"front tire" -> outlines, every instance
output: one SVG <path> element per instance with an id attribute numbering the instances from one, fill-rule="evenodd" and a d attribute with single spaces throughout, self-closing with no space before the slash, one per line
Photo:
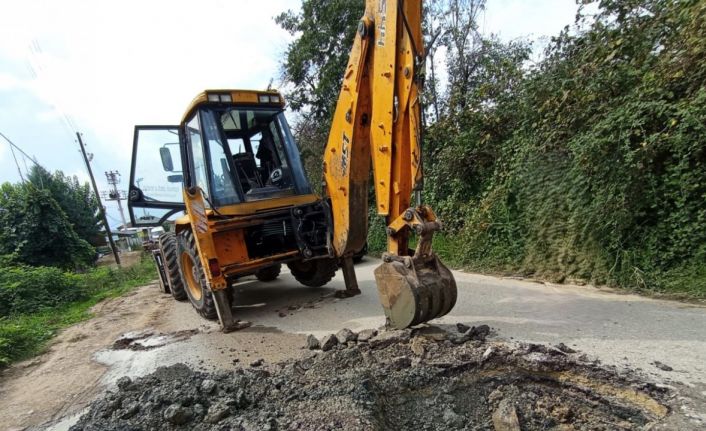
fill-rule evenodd
<path id="1" fill-rule="evenodd" d="M 179 233 L 177 244 L 179 269 L 183 282 L 185 292 L 192 305 L 201 316 L 209 320 L 216 320 L 218 316 L 212 292 L 208 289 L 205 274 L 198 253 L 194 236 L 190 230 L 186 230 Z"/>
<path id="2" fill-rule="evenodd" d="M 320 287 L 325 285 L 333 278 L 338 267 L 337 263 L 335 259 L 325 258 L 327 259 L 321 259 L 306 261 L 299 261 L 287 263 L 295 279 L 302 284 L 311 287 Z"/>
<path id="3" fill-rule="evenodd" d="M 265 282 L 274 281 L 279 275 L 281 271 L 281 264 L 278 264 L 258 270 L 255 274 L 256 278 L 261 281 Z"/>
<path id="4" fill-rule="evenodd" d="M 175 300 L 182 301 L 188 298 L 185 290 L 183 280 L 180 273 L 178 261 L 177 242 L 176 234 L 170 232 L 162 234 L 159 238 L 159 245 L 164 262 L 164 267 L 169 284 L 169 289 Z"/>

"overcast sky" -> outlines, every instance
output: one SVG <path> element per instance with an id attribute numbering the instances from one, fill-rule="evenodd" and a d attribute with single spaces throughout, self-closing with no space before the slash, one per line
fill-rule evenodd
<path id="1" fill-rule="evenodd" d="M 290 37 L 274 23 L 273 17 L 288 9 L 299 10 L 300 0 L 105 1 L 101 0 L 0 0 L 0 131 L 49 170 L 59 170 L 88 179 L 74 134 L 75 130 L 82 131 L 89 152 L 94 154 L 92 165 L 100 190 L 107 190 L 104 171 L 117 170 L 124 176 L 120 189 L 127 189 L 134 124 L 176 124 L 194 95 L 207 88 L 243 88 L 264 89 L 273 77 L 277 83 L 278 66 Z M 577 6 L 573 0 L 487 0 L 487 9 L 481 22 L 484 33 L 494 33 L 505 39 L 528 37 L 534 40 L 555 34 L 573 21 Z M 0 137 L 0 182 L 18 182 L 20 178 L 8 144 Z M 121 224 L 114 202 L 107 202 L 112 226 Z M 21 171 L 25 171 L 25 160 L 17 153 Z"/>

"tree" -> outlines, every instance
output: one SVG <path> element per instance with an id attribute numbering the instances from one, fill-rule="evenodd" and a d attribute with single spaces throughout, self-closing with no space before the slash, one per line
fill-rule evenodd
<path id="1" fill-rule="evenodd" d="M 462 110 L 469 105 L 466 96 L 473 91 L 472 87 L 481 84 L 473 79 L 476 71 L 480 64 L 479 58 L 485 46 L 483 39 L 478 30 L 478 16 L 485 8 L 485 0 L 445 0 L 446 5 L 442 26 L 443 30 L 442 43 L 447 47 L 448 95 L 447 105 L 450 110 Z"/>
<path id="2" fill-rule="evenodd" d="M 76 176 L 71 177 L 67 176 L 61 171 L 57 171 L 52 174 L 40 166 L 33 166 L 27 180 L 37 188 L 47 190 L 65 213 L 74 230 L 80 238 L 92 244 L 96 244 L 102 238 L 98 208 L 98 202 L 88 183 L 80 184 Z"/>
<path id="3" fill-rule="evenodd" d="M 310 180 L 315 186 L 321 182 L 321 165 L 323 150 L 327 141 L 329 129 L 358 22 L 364 12 L 365 4 L 364 0 L 303 0 L 301 12 L 297 13 L 290 10 L 275 17 L 276 22 L 296 38 L 288 46 L 284 60 L 281 65 L 283 80 L 293 88 L 286 94 L 289 107 L 299 114 L 294 128 L 301 150 L 302 159 Z"/>
<path id="4" fill-rule="evenodd" d="M 0 255 L 13 255 L 14 259 L 22 263 L 35 266 L 56 266 L 69 269 L 86 267 L 93 263 L 95 256 L 95 251 L 89 243 L 79 237 L 65 213 L 49 191 L 37 188 L 31 183 L 13 185 L 5 182 L 0 188 Z"/>

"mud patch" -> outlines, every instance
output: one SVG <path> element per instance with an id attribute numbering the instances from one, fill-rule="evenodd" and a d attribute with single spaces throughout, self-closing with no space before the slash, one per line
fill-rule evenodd
<path id="1" fill-rule="evenodd" d="M 458 334 L 429 337 L 426 330 L 420 333 L 409 331 L 382 332 L 366 341 L 348 341 L 327 351 L 306 352 L 302 358 L 281 363 L 214 373 L 196 372 L 182 364 L 161 368 L 151 375 L 134 380 L 121 378 L 117 390 L 96 401 L 72 430 L 164 429 L 165 424 L 178 429 L 254 429 L 435 430 L 460 429 L 494 430 L 593 429 L 642 429 L 658 423 L 669 414 L 665 390 L 640 380 L 637 376 L 608 369 L 556 348 L 532 344 L 511 345 L 459 338 Z"/>
<path id="2" fill-rule="evenodd" d="M 322 295 L 315 299 L 294 304 L 287 305 L 286 307 L 279 308 L 274 310 L 280 317 L 284 317 L 294 315 L 294 313 L 301 311 L 304 309 L 312 309 L 321 308 L 324 304 L 332 302 L 336 302 L 340 299 L 335 299 L 335 293 L 330 293 L 332 294 Z"/>
<path id="3" fill-rule="evenodd" d="M 113 343 L 111 347 L 112 350 L 125 350 L 142 351 L 154 349 L 175 342 L 187 340 L 200 332 L 198 329 L 192 329 L 190 330 L 183 330 L 165 334 L 163 333 L 155 333 L 149 330 L 136 332 L 131 332 L 124 334 Z"/>

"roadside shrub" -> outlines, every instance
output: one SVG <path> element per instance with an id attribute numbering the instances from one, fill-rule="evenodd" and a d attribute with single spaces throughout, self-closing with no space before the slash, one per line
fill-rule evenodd
<path id="1" fill-rule="evenodd" d="M 706 295 L 705 267 L 706 245 L 706 76 L 706 6 L 699 0 L 601 0 L 597 15 L 580 17 L 578 31 L 563 30 L 547 47 L 544 58 L 504 90 L 508 97 L 474 100 L 469 109 L 449 113 L 426 130 L 427 197 L 448 227 L 447 238 L 458 244 L 463 265 L 471 269 L 530 274 L 556 281 L 578 279 L 643 291 L 677 293 L 697 297 Z M 488 79 L 477 89 L 503 82 L 508 72 L 501 69 L 495 79 Z"/>
<path id="2" fill-rule="evenodd" d="M 79 276 L 65 272 L 60 269 L 52 267 L 40 267 L 17 266 L 5 268 L 0 272 L 0 316 L 8 316 L 12 314 L 24 314 L 36 312 L 48 308 L 54 307 L 60 304 L 85 299 L 88 295 L 79 282 Z"/>
<path id="3" fill-rule="evenodd" d="M 77 274 L 69 273 L 53 267 L 33 267 L 13 265 L 11 257 L 0 256 L 0 368 L 14 361 L 24 359 L 40 352 L 45 344 L 49 340 L 62 328 L 88 318 L 90 307 L 103 299 L 120 295 L 137 286 L 143 285 L 153 280 L 156 275 L 154 263 L 146 257 L 132 267 L 122 268 L 100 267 L 84 273 Z"/>

